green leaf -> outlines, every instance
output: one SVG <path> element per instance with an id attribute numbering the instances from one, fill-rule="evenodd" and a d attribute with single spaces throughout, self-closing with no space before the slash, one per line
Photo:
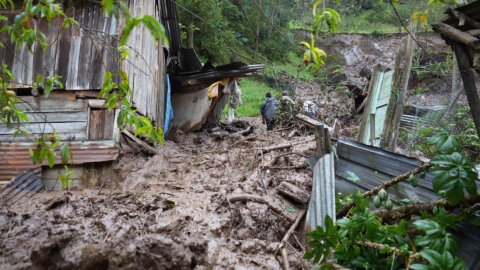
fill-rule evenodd
<path id="1" fill-rule="evenodd" d="M 434 191 L 438 193 L 443 190 L 446 191 L 446 195 L 454 206 L 459 202 L 464 199 L 464 189 L 472 195 L 476 195 L 477 191 L 475 179 L 479 176 L 473 165 L 466 158 L 457 152 L 456 152 L 450 155 L 440 155 L 433 158 L 430 163 L 437 166 L 431 170 L 431 174 L 435 175 L 433 182 Z"/>
<path id="2" fill-rule="evenodd" d="M 54 165 L 55 159 L 55 152 L 51 151 L 53 152 L 48 152 L 48 164 L 51 169 Z"/>
<path id="3" fill-rule="evenodd" d="M 108 17 L 111 13 L 113 9 L 114 5 L 114 0 L 102 0 L 102 4 L 104 13 L 104 17 Z"/>
<path id="4" fill-rule="evenodd" d="M 429 270 L 433 269 L 433 268 L 426 265 L 418 264 L 414 264 L 410 266 L 410 269 L 417 270 Z"/>
<path id="5" fill-rule="evenodd" d="M 295 213 L 296 211 L 296 209 L 292 207 L 287 205 L 285 208 L 288 212 Z"/>
<path id="6" fill-rule="evenodd" d="M 438 132 L 428 140 L 428 144 L 433 145 L 437 144 L 436 145 L 436 150 L 437 152 L 443 154 L 441 153 L 449 154 L 460 149 L 460 143 L 458 139 L 444 130 L 441 130 Z"/>
<path id="7" fill-rule="evenodd" d="M 356 174 L 350 171 L 346 171 L 346 173 L 350 176 L 345 179 L 349 180 L 354 183 L 357 184 L 360 179 Z"/>
<path id="8" fill-rule="evenodd" d="M 60 149 L 61 158 L 62 164 L 64 164 L 68 163 L 69 158 L 71 150 L 70 149 L 68 144 L 63 144 L 61 148 Z"/>

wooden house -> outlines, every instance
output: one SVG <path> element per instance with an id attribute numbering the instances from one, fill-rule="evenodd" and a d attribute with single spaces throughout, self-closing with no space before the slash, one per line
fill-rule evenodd
<path id="1" fill-rule="evenodd" d="M 160 21 L 165 27 L 170 43 L 168 47 L 159 41 L 156 45 L 149 31 L 141 25 L 132 31 L 127 42 L 131 57 L 119 63 L 118 41 L 126 22 L 121 16 L 117 22 L 116 16 L 104 17 L 100 1 L 86 0 L 63 1 L 65 13 L 79 22 L 80 27 L 62 28 L 62 19 L 56 19 L 49 24 L 44 20 L 32 20 L 31 25 L 45 34 L 49 45 L 44 53 L 39 43 L 34 45 L 32 51 L 23 45 L 18 49 L 5 32 L 0 35 L 0 41 L 7 45 L 0 49 L 0 65 L 7 65 L 17 79 L 12 83 L 17 94 L 24 101 L 17 105 L 28 114 L 30 124 L 21 125 L 33 135 L 47 134 L 54 131 L 71 145 L 75 183 L 79 184 L 86 175 L 98 175 L 111 169 L 111 163 L 119 157 L 116 144 L 120 135 L 116 125 L 119 109 L 110 112 L 103 107 L 104 100 L 98 98 L 106 71 L 116 74 L 122 69 L 127 75 L 133 94 L 131 98 L 138 113 L 147 117 L 158 127 L 167 128 L 170 122 L 186 131 L 196 130 L 202 127 L 217 124 L 229 99 L 220 88 L 220 94 L 214 98 L 208 98 L 207 92 L 211 85 L 220 80 L 232 81 L 248 74 L 262 69 L 263 65 L 249 65 L 238 63 L 216 67 L 209 64 L 202 65 L 199 58 L 193 49 L 186 49 L 181 46 L 176 4 L 173 0 L 127 1 L 132 16 L 150 15 Z M 0 151 L 2 155 L 0 162 L 0 181 L 6 181 L 30 168 L 37 166 L 32 163 L 28 149 L 34 146 L 34 137 L 13 136 L 15 129 L 0 125 Z M 63 84 L 63 89 L 55 89 L 48 98 L 31 89 L 39 74 L 44 76 L 59 75 Z M 42 164 L 42 180 L 47 189 L 57 188 L 61 186 L 57 179 L 63 168 L 58 152 L 53 170 Z M 16 0 L 16 8 L 14 12 L 10 9 L 0 10 L 0 14 L 12 21 L 21 10 L 22 1 Z M 170 118 L 172 107 L 174 118 Z M 167 105 L 171 96 L 171 105 Z"/>
<path id="2" fill-rule="evenodd" d="M 163 127 L 165 111 L 165 55 L 161 41 L 156 45 L 149 31 L 143 26 L 136 27 L 132 32 L 127 43 L 132 57 L 120 64 L 117 50 L 119 37 L 123 32 L 124 24 L 121 17 L 117 20 L 114 15 L 104 18 L 100 1 L 87 0 L 62 1 L 64 13 L 76 19 L 81 27 L 62 28 L 63 19 L 57 18 L 48 24 L 44 19 L 37 20 L 31 19 L 31 27 L 43 31 L 49 45 L 44 53 L 39 44 L 34 44 L 31 52 L 24 44 L 19 48 L 10 42 L 10 38 L 6 32 L 0 33 L 0 39 L 6 46 L 0 49 L 0 65 L 6 65 L 12 72 L 16 79 L 12 84 L 17 94 L 24 101 L 17 105 L 27 113 L 30 122 L 21 126 L 33 135 L 13 137 L 15 130 L 0 124 L 0 181 L 7 181 L 16 175 L 30 168 L 37 166 L 32 163 L 28 149 L 34 146 L 34 135 L 51 133 L 56 130 L 58 135 L 68 142 L 73 152 L 73 164 L 70 169 L 74 171 L 75 184 L 79 183 L 86 174 L 93 171 L 100 173 L 111 168 L 112 161 L 116 160 L 118 155 L 116 144 L 119 134 L 115 121 L 118 114 L 118 108 L 110 112 L 102 107 L 104 101 L 97 98 L 103 84 L 104 76 L 107 71 L 118 74 L 119 68 L 127 73 L 133 93 L 132 100 L 138 112 L 152 120 L 156 126 Z M 48 76 L 60 74 L 64 89 L 54 89 L 48 98 L 31 88 L 38 75 Z M 129 0 L 128 4 L 132 16 L 149 15 L 159 19 L 160 6 L 157 1 Z M 49 189 L 62 187 L 56 178 L 63 168 L 58 152 L 54 168 L 50 169 L 43 163 L 42 182 Z M 16 5 L 14 11 L 7 9 L 0 10 L 0 15 L 7 16 L 10 23 L 20 11 L 23 1 L 14 1 Z"/>

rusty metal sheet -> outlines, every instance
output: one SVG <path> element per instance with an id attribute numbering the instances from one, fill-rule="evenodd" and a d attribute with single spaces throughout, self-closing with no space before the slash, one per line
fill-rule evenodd
<path id="1" fill-rule="evenodd" d="M 29 148 L 35 148 L 35 143 L 2 143 L 0 145 L 0 181 L 9 180 L 20 173 L 30 168 L 38 165 L 32 164 Z M 73 164 L 81 164 L 116 160 L 118 156 L 118 151 L 115 145 L 114 141 L 90 141 L 88 142 L 71 142 L 70 147 L 73 153 Z M 55 164 L 61 164 L 60 150 L 58 148 L 56 152 Z M 46 161 L 41 165 L 47 165 L 47 161 Z"/>

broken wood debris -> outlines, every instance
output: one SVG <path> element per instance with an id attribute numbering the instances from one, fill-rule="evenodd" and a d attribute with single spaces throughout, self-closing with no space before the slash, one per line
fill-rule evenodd
<path id="1" fill-rule="evenodd" d="M 284 181 L 280 183 L 280 184 L 276 189 L 279 193 L 297 202 L 301 203 L 305 205 L 307 204 L 310 198 L 310 194 L 295 185 L 292 184 Z"/>
<path id="2" fill-rule="evenodd" d="M 289 269 L 288 256 L 288 254 L 286 250 L 286 246 L 285 246 L 288 240 L 295 230 L 304 216 L 306 212 L 305 208 L 299 212 L 299 213 L 296 218 L 295 221 L 285 235 L 279 245 L 279 249 L 282 255 L 283 260 L 284 264 L 284 269 L 287 270 Z"/>
<path id="3" fill-rule="evenodd" d="M 315 140 L 315 137 L 311 137 L 308 139 L 296 142 L 288 143 L 277 145 L 266 147 L 258 149 L 259 150 L 257 154 L 258 156 L 277 150 L 289 149 L 296 145 L 297 145 L 310 142 Z"/>
<path id="4" fill-rule="evenodd" d="M 267 197 L 263 197 L 255 195 L 246 194 L 242 194 L 240 195 L 234 195 L 229 197 L 228 200 L 232 203 L 242 201 L 249 201 L 264 204 L 268 206 L 275 212 L 290 222 L 292 222 L 296 219 L 291 215 L 293 214 L 284 209 L 286 208 L 280 205 L 271 198 Z"/>
<path id="5" fill-rule="evenodd" d="M 122 132 L 137 143 L 147 150 L 149 152 L 155 155 L 159 155 L 158 151 L 131 133 L 127 130 L 125 128 Z"/>

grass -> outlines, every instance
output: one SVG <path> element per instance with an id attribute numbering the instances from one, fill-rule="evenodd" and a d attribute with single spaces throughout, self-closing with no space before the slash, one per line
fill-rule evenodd
<path id="1" fill-rule="evenodd" d="M 244 116 L 245 117 L 252 117 L 260 115 L 260 108 L 262 103 L 265 99 L 265 95 L 267 92 L 271 92 L 273 97 L 277 98 L 277 99 L 281 96 L 281 92 L 279 90 L 269 87 L 262 82 L 249 78 L 241 79 L 240 88 L 242 92 L 242 102 L 244 103 L 235 110 L 235 116 L 238 117 Z M 227 115 L 229 106 L 227 105 L 223 115 L 225 118 Z"/>

